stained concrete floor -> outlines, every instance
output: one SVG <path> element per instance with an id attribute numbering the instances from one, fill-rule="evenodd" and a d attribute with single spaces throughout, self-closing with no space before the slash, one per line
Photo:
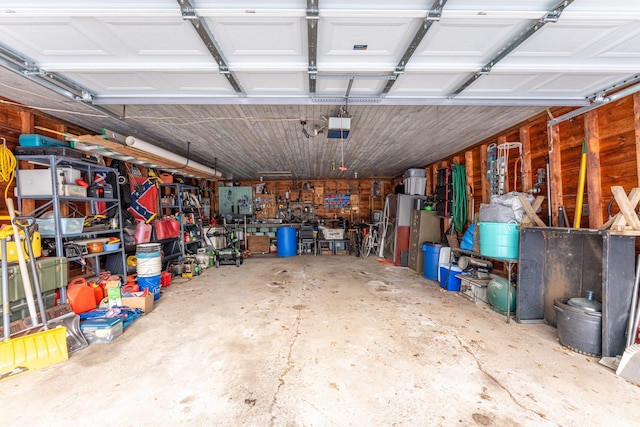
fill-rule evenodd
<path id="1" fill-rule="evenodd" d="M 624 380 L 593 359 L 559 346 L 555 329 L 546 325 L 505 323 L 505 317 L 448 292 L 407 268 L 384 266 L 373 258 L 363 259 L 347 256 L 301 256 L 286 258 L 265 256 L 247 259 L 242 267 L 222 266 L 190 280 L 180 279 L 165 289 L 153 312 L 133 322 L 121 337 L 108 344 L 94 344 L 73 354 L 68 361 L 0 382 L 0 423 L 5 426 L 78 425 L 159 426 L 171 425 L 262 426 L 424 426 L 477 425 L 500 426 L 582 426 L 639 425 L 640 388 Z"/>

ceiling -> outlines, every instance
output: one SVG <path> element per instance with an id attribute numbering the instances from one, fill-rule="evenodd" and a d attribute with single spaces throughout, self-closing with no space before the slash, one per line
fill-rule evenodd
<path id="1" fill-rule="evenodd" d="M 390 177 L 444 158 L 552 106 L 588 106 L 601 101 L 603 94 L 637 80 L 640 69 L 640 3 L 636 0 L 517 0 L 408 0 L 388 1 L 325 0 L 235 1 L 193 0 L 126 0 L 103 2 L 72 0 L 2 0 L 0 6 L 0 96 L 31 106 L 98 133 L 103 128 L 135 137 L 187 157 L 219 171 L 226 180 L 289 177 L 266 172 L 287 172 L 295 179 Z M 326 137 L 327 117 L 351 117 L 350 135 L 344 140 Z"/>

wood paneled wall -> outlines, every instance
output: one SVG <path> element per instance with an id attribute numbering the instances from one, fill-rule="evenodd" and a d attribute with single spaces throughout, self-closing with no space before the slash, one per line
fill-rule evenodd
<path id="1" fill-rule="evenodd" d="M 240 185 L 254 187 L 254 199 L 265 195 L 255 194 L 256 184 L 266 184 L 267 195 L 273 196 L 273 205 L 283 205 L 283 202 L 279 203 L 275 200 L 285 200 L 285 194 L 289 192 L 289 201 L 309 202 L 313 203 L 315 219 L 329 219 L 335 216 L 349 220 L 355 223 L 372 221 L 372 211 L 383 209 L 385 196 L 393 193 L 392 180 L 388 179 L 372 179 L 368 180 L 275 180 L 259 181 L 240 181 Z M 324 194 L 350 194 L 351 208 L 330 209 L 324 208 Z M 377 196 L 373 193 L 373 184 L 375 180 L 379 183 Z M 267 211 L 270 212 L 278 207 L 271 209 L 267 205 Z M 217 199 L 214 205 L 214 210 L 217 209 Z M 220 185 L 225 185 L 221 181 Z"/>
<path id="2" fill-rule="evenodd" d="M 548 160 L 550 172 L 539 194 L 546 198 L 539 216 L 549 225 L 548 207 L 551 203 L 552 225 L 558 225 L 558 207 L 563 206 L 572 226 L 575 214 L 579 172 L 583 143 L 587 145 L 587 179 L 583 204 L 588 205 L 581 218 L 581 228 L 598 228 L 609 218 L 608 206 L 612 198 L 611 185 L 621 185 L 628 192 L 640 185 L 640 94 L 636 93 L 551 127 L 547 125 L 549 120 L 572 110 L 568 108 L 556 108 L 534 117 L 483 141 L 469 141 L 470 148 L 427 166 L 428 175 L 433 177 L 438 168 L 449 163 L 460 162 L 468 166 L 467 177 L 473 190 L 470 200 L 477 214 L 480 204 L 489 202 L 489 191 L 486 170 L 487 166 L 486 155 L 487 146 L 492 143 L 520 141 L 523 147 L 522 170 L 517 166 L 517 183 L 515 190 L 526 193 L 533 188 L 539 169 L 546 170 Z M 513 191 L 514 171 L 517 154 L 514 150 L 509 156 L 509 191 Z M 547 200 L 547 186 L 551 186 L 551 200 Z M 617 205 L 613 203 L 611 214 L 618 213 Z M 434 190 L 428 186 L 428 191 Z"/>

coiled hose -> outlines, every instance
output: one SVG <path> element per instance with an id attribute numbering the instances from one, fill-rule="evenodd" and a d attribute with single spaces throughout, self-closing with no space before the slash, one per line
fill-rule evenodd
<path id="1" fill-rule="evenodd" d="M 464 225 L 466 224 L 468 215 L 468 200 L 466 180 L 466 171 L 465 166 L 454 164 L 450 167 L 452 168 L 453 188 L 453 196 L 452 213 L 453 225 L 456 232 L 461 233 L 464 231 Z"/>
<path id="2" fill-rule="evenodd" d="M 0 147 L 0 182 L 6 183 L 4 195 L 5 201 L 7 200 L 8 194 L 9 189 L 14 179 L 14 175 L 16 166 L 16 159 L 12 152 L 7 148 L 5 139 L 2 137 L 3 143 Z"/>

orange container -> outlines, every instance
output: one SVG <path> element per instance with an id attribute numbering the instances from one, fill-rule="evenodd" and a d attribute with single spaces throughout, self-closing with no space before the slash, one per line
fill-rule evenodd
<path id="1" fill-rule="evenodd" d="M 95 309 L 97 304 L 96 303 L 97 293 L 89 286 L 84 278 L 76 278 L 67 285 L 67 299 L 73 311 L 77 314 L 83 313 Z"/>
<path id="2" fill-rule="evenodd" d="M 94 292 L 95 302 L 96 300 L 96 305 L 100 303 L 102 300 L 104 296 L 104 292 L 102 287 L 99 284 L 93 283 L 90 285 Z"/>
<path id="3" fill-rule="evenodd" d="M 173 175 L 172 175 L 169 173 L 160 173 L 159 176 L 163 183 L 165 184 L 169 184 L 173 183 L 174 179 Z"/>

